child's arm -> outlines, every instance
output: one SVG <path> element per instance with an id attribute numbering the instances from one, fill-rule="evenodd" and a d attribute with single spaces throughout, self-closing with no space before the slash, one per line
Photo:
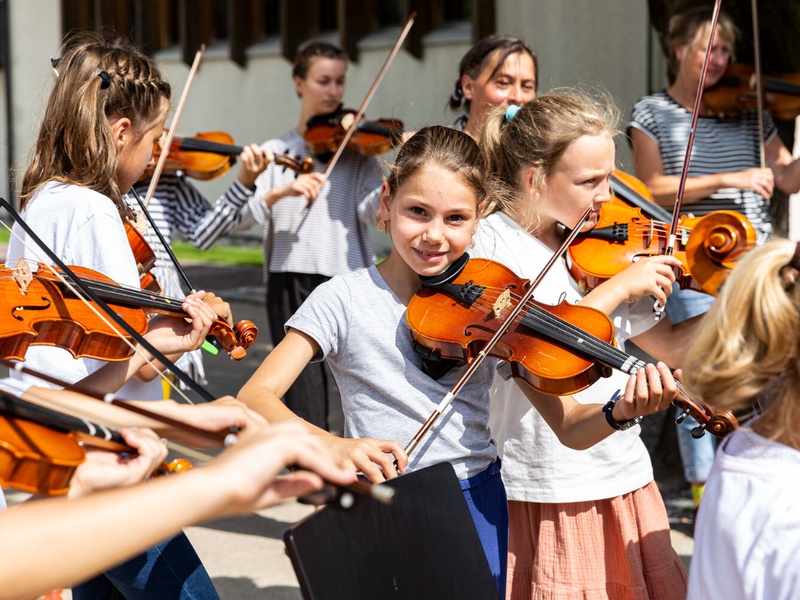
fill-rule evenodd
<path id="1" fill-rule="evenodd" d="M 616 431 L 608 422 L 603 411 L 603 404 L 581 404 L 571 396 L 547 396 L 535 390 L 523 380 L 517 378 L 518 385 L 564 445 L 575 450 L 582 450 L 588 448 L 601 441 Z M 664 410 L 669 406 L 677 391 L 676 384 L 669 368 L 663 363 L 659 363 L 657 367 L 651 364 L 640 370 L 629 378 L 623 395 L 616 403 L 611 414 L 615 422 L 620 424 L 631 419 Z"/>
<path id="2" fill-rule="evenodd" d="M 621 304 L 625 302 L 635 302 L 647 296 L 654 296 L 663 307 L 675 281 L 675 274 L 672 267 L 680 267 L 680 261 L 673 256 L 661 255 L 642 259 L 635 262 L 613 277 L 600 285 L 591 292 L 581 301 L 581 305 L 593 307 L 608 314 L 612 313 Z"/>
<path id="3" fill-rule="evenodd" d="M 280 399 L 294 382 L 304 368 L 321 350 L 313 338 L 295 329 L 290 329 L 286 336 L 268 356 L 236 397 L 266 418 L 269 424 L 301 419 L 283 404 Z M 407 464 L 407 458 L 399 442 L 369 438 L 350 439 L 337 437 L 309 423 L 302 421 L 307 430 L 319 437 L 342 465 L 362 472 L 375 483 L 397 476 L 397 469 L 404 470 Z M 393 462 L 396 458 L 397 466 Z"/>

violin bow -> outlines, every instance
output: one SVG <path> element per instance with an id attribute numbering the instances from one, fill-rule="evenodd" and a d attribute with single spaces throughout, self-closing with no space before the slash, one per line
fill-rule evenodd
<path id="1" fill-rule="evenodd" d="M 205 49 L 204 43 L 199 46 L 180 99 L 176 109 L 172 124 L 163 143 L 163 150 L 155 167 L 145 198 L 144 205 L 148 205 L 153 196 L 168 156 L 171 144 L 186 102 L 188 97 L 188 93 L 191 87 Z"/>
<path id="2" fill-rule="evenodd" d="M 754 60 L 756 95 L 757 110 L 758 114 L 759 140 L 759 148 L 760 164 L 761 168 L 767 168 L 764 134 L 763 101 L 763 95 L 761 71 L 760 56 L 759 28 L 757 10 L 757 0 L 751 0 L 753 28 Z"/>
<path id="3" fill-rule="evenodd" d="M 231 432 L 220 434 L 207 431 L 168 416 L 162 415 L 141 406 L 132 404 L 126 401 L 117 399 L 114 393 L 100 394 L 50 375 L 41 372 L 26 366 L 22 363 L 11 361 L 5 358 L 0 358 L 0 364 L 15 372 L 27 374 L 85 397 L 91 401 L 95 400 L 112 405 L 169 426 L 184 430 L 189 433 L 226 447 L 236 442 L 236 435 Z M 51 399 L 41 400 L 52 404 Z"/>
<path id="4" fill-rule="evenodd" d="M 672 216 L 668 241 L 665 250 L 665 255 L 673 255 L 675 246 L 677 234 L 678 224 L 684 193 L 686 181 L 688 177 L 688 170 L 692 151 L 704 86 L 707 71 L 721 6 L 721 0 L 716 0 L 713 13 L 706 52 L 699 81 L 692 114 L 691 126 L 688 138 L 687 147 Z"/>
<path id="5" fill-rule="evenodd" d="M 214 397 L 204 388 L 185 373 L 151 344 L 113 310 L 41 240 L 16 211 L 6 200 L 0 197 L 0 205 L 7 210 L 14 220 L 36 243 L 54 264 L 65 274 L 71 278 L 71 283 L 78 287 L 83 294 L 94 302 L 109 317 L 157 360 L 161 362 L 179 379 L 188 387 L 193 390 L 206 402 L 214 401 Z M 53 269 L 53 273 L 64 281 L 63 276 Z"/>
<path id="6" fill-rule="evenodd" d="M 413 25 L 416 17 L 416 12 L 412 12 L 404 27 L 379 72 L 363 100 L 354 118 L 351 126 L 346 130 L 345 134 L 334 155 L 329 162 L 323 175 L 324 180 L 327 180 L 334 167 L 356 129 L 378 87 L 399 50 Z"/>
<path id="7" fill-rule="evenodd" d="M 409 442 L 404 449 L 407 456 L 411 455 L 427 432 L 431 429 L 464 386 L 476 371 L 500 339 L 507 331 L 508 325 L 512 324 L 525 308 L 538 286 L 553 266 L 564 254 L 569 246 L 580 232 L 581 227 L 591 215 L 592 207 L 590 206 L 570 231 L 559 248 L 550 258 L 544 267 L 528 287 L 525 293 L 507 316 L 502 326 L 498 327 L 494 334 L 470 363 L 467 368 L 419 430 Z"/>
<path id="8" fill-rule="evenodd" d="M 132 187 L 130 192 L 137 202 L 149 224 L 150 228 L 156 236 L 169 257 L 179 276 L 191 294 L 196 292 L 196 291 L 174 253 L 170 245 L 166 240 L 164 236 L 158 228 L 145 203 L 134 187 Z M 174 277 L 170 279 L 174 280 Z"/>

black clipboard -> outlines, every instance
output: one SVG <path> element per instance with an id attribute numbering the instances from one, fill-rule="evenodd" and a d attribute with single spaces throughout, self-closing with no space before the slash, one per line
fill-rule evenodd
<path id="1" fill-rule="evenodd" d="M 285 530 L 284 540 L 305 600 L 445 600 L 449 599 L 498 600 L 498 592 L 471 516 L 452 465 L 443 463 L 403 475 L 383 484 L 396 489 L 392 503 L 387 505 L 359 495 L 351 508 L 345 509 L 331 505 L 319 510 Z"/>

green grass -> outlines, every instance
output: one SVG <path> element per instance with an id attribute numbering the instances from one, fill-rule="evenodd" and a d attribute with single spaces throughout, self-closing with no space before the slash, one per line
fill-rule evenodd
<path id="1" fill-rule="evenodd" d="M 179 261 L 206 262 L 235 266 L 261 266 L 263 257 L 261 245 L 245 246 L 232 246 L 219 244 L 206 251 L 198 249 L 190 244 L 183 242 L 176 242 L 172 247 L 175 254 Z"/>

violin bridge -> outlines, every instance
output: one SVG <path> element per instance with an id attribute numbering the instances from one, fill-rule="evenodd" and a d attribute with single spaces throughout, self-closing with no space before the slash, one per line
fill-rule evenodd
<path id="1" fill-rule="evenodd" d="M 12 279 L 18 286 L 22 295 L 26 295 L 29 287 L 33 280 L 32 272 L 28 263 L 24 258 L 19 258 L 15 266 L 12 271 Z"/>
<path id="2" fill-rule="evenodd" d="M 498 297 L 493 304 L 492 308 L 495 316 L 495 318 L 499 318 L 503 311 L 510 306 L 511 302 L 511 295 L 510 291 L 507 287 Z"/>
<path id="3" fill-rule="evenodd" d="M 343 115 L 340 121 L 340 124 L 345 131 L 350 129 L 354 123 L 355 119 L 355 114 L 347 112 Z"/>
<path id="4" fill-rule="evenodd" d="M 654 221 L 655 220 L 651 219 L 649 224 L 648 239 L 647 238 L 645 247 L 650 247 L 654 238 Z"/>
<path id="5" fill-rule="evenodd" d="M 134 215 L 131 220 L 133 224 L 139 232 L 143 233 L 149 228 L 149 224 L 147 220 L 142 211 L 133 211 Z"/>

